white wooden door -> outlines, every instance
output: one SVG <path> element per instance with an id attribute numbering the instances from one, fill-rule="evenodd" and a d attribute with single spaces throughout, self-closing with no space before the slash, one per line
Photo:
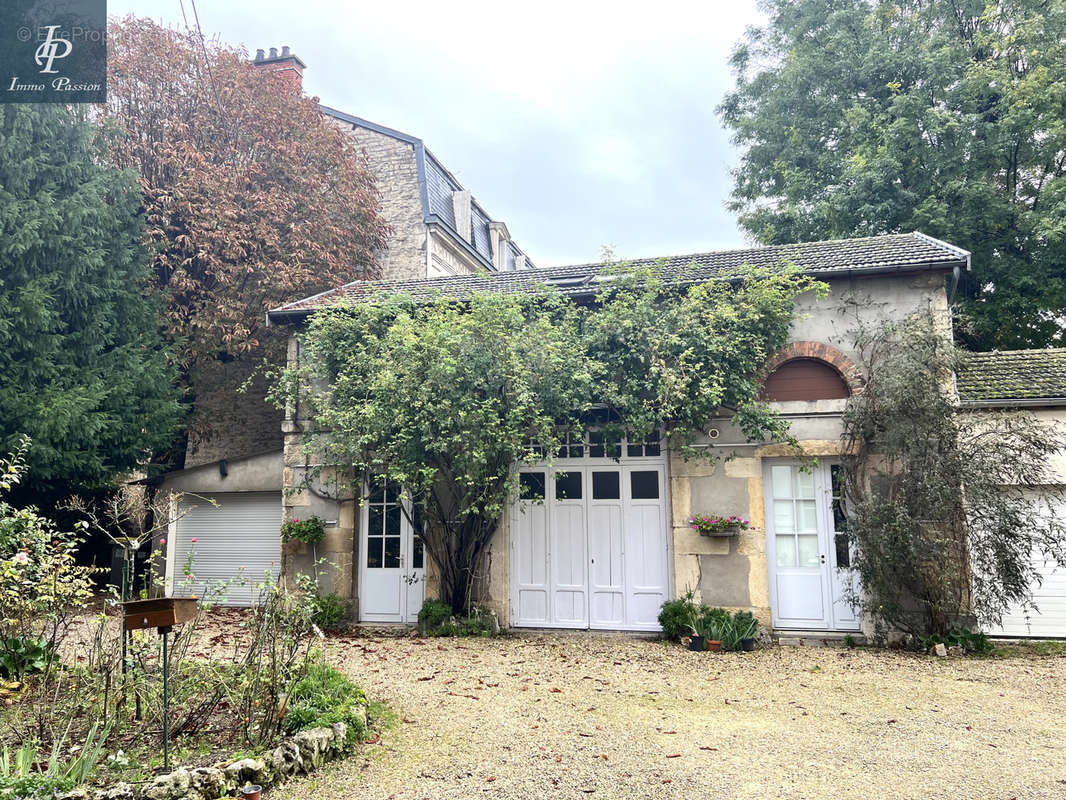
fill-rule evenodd
<path id="1" fill-rule="evenodd" d="M 589 552 L 590 628 L 615 629 L 625 627 L 626 585 L 624 566 L 623 519 L 625 514 L 622 497 L 622 468 L 615 467 L 602 469 L 592 468 L 587 471 L 589 494 L 587 506 Z"/>
<path id="2" fill-rule="evenodd" d="M 767 461 L 764 470 L 767 528 L 767 547 L 772 611 L 774 627 L 810 630 L 859 630 L 859 616 L 847 601 L 848 582 L 855 579 L 848 568 L 850 555 L 846 531 L 836 531 L 834 517 L 839 516 L 839 525 L 844 523 L 838 494 L 834 493 L 832 465 L 822 464 L 806 472 L 796 462 Z"/>
<path id="3" fill-rule="evenodd" d="M 402 505 L 405 501 L 397 484 L 375 479 L 369 486 L 363 509 L 360 542 L 359 619 L 368 622 L 416 622 L 424 593 L 424 549 L 414 535 L 412 527 Z"/>
<path id="4" fill-rule="evenodd" d="M 659 630 L 658 615 L 662 603 L 670 596 L 668 513 L 665 457 L 656 441 L 606 447 L 591 437 L 584 443 L 568 442 L 553 467 L 522 468 L 519 472 L 520 490 L 510 517 L 511 624 L 518 627 L 590 628 L 608 630 Z"/>
<path id="5" fill-rule="evenodd" d="M 558 627 L 584 628 L 588 626 L 588 583 L 584 472 L 580 469 L 570 469 L 565 473 L 559 474 L 549 482 L 549 518 L 551 571 L 551 599 L 553 620 Z"/>
<path id="6" fill-rule="evenodd" d="M 626 467 L 623 472 L 626 502 L 624 512 L 624 545 L 626 556 L 626 627 L 630 629 L 659 630 L 658 616 L 662 603 L 669 599 L 669 572 L 668 549 L 664 541 L 667 524 L 667 509 L 665 498 L 667 490 L 665 466 L 640 465 Z"/>
<path id="7" fill-rule="evenodd" d="M 281 492 L 217 493 L 207 498 L 215 503 L 188 496 L 177 511 L 173 535 L 167 546 L 167 568 L 169 588 L 175 596 L 196 595 L 224 605 L 249 606 L 256 602 L 263 581 L 276 580 L 280 570 L 280 529 L 283 511 Z"/>

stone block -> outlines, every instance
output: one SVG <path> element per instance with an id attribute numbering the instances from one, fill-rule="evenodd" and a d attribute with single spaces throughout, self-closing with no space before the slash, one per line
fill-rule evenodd
<path id="1" fill-rule="evenodd" d="M 725 476 L 736 478 L 755 478 L 760 476 L 761 472 L 761 460 L 756 458 L 741 457 L 723 462 L 723 469 Z"/>
<path id="2" fill-rule="evenodd" d="M 683 527 L 675 527 L 673 531 L 673 538 L 674 550 L 676 554 L 708 555 L 725 555 L 729 553 L 731 537 L 715 537 L 703 536 L 687 525 Z"/>
<path id="3" fill-rule="evenodd" d="M 179 768 L 168 774 L 157 776 L 143 792 L 144 800 L 176 800 L 189 792 L 191 785 L 191 774 L 187 769 Z"/>
<path id="4" fill-rule="evenodd" d="M 320 553 L 351 553 L 353 544 L 353 532 L 351 528 L 327 527 L 323 539 L 317 546 Z"/>

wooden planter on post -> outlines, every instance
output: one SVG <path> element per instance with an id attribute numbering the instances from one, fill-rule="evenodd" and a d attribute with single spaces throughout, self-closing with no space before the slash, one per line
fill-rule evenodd
<path id="1" fill-rule="evenodd" d="M 169 666 L 168 635 L 173 631 L 173 627 L 196 617 L 198 601 L 193 598 L 164 597 L 152 599 L 122 602 L 125 631 L 132 631 L 155 627 L 162 637 L 164 713 L 163 718 L 164 729 L 163 736 L 164 760 L 165 769 L 169 769 Z"/>

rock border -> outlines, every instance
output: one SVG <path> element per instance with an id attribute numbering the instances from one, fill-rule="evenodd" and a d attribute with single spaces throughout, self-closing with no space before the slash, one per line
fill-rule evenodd
<path id="1" fill-rule="evenodd" d="M 239 759 L 224 767 L 179 768 L 141 784 L 122 782 L 103 788 L 80 787 L 59 795 L 57 800 L 215 800 L 222 797 L 233 796 L 246 784 L 258 784 L 265 790 L 282 783 L 292 776 L 308 774 L 328 762 L 348 754 L 348 726 L 338 722 L 329 727 L 318 727 L 300 731 L 260 757 Z"/>

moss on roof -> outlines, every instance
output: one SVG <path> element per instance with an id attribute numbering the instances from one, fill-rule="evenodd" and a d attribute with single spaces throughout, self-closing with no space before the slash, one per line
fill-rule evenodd
<path id="1" fill-rule="evenodd" d="M 963 354 L 957 376 L 958 391 L 962 402 L 978 402 L 1066 398 L 1066 348 L 1036 350 L 1000 351 Z"/>

